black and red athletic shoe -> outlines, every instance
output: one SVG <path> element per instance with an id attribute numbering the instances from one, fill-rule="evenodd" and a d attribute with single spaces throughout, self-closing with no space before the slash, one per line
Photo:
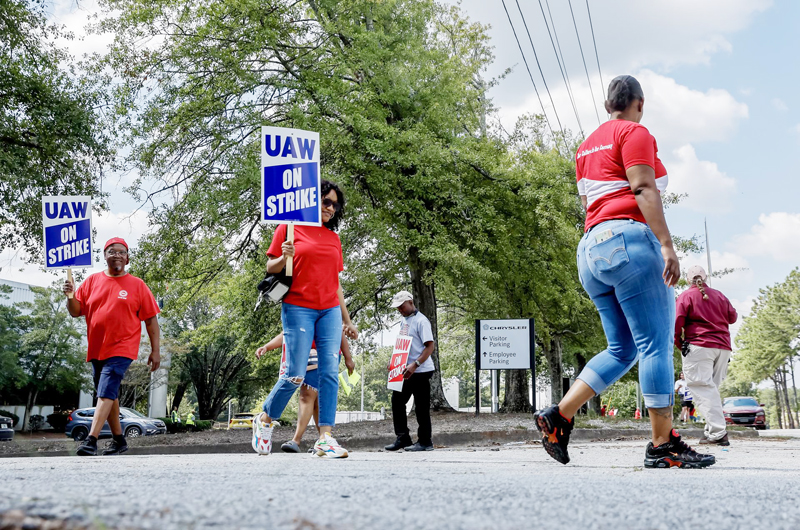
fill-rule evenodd
<path id="1" fill-rule="evenodd" d="M 536 412 L 534 416 L 537 428 L 543 435 L 542 444 L 549 455 L 557 461 L 563 464 L 567 464 L 570 460 L 567 449 L 569 441 L 570 434 L 574 426 L 574 419 L 568 420 L 561 415 L 557 404 Z"/>
<path id="2" fill-rule="evenodd" d="M 647 447 L 644 463 L 644 467 L 653 468 L 669 468 L 673 467 L 686 468 L 703 468 L 713 465 L 716 461 L 713 455 L 696 453 L 689 445 L 682 441 L 680 435 L 673 429 L 670 434 L 670 440 L 656 447 L 650 442 Z"/>

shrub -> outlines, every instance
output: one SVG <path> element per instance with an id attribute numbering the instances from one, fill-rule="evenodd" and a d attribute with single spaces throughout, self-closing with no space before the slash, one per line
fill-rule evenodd
<path id="1" fill-rule="evenodd" d="M 168 418 L 157 418 L 164 422 L 167 430 L 167 433 L 172 434 L 187 432 L 190 430 L 184 423 L 174 423 Z"/>
<path id="2" fill-rule="evenodd" d="M 4 410 L 0 410 L 0 416 L 5 417 L 11 418 L 12 420 L 12 428 L 16 426 L 19 421 L 20 417 L 15 414 L 11 412 Z"/>
<path id="3" fill-rule="evenodd" d="M 31 431 L 37 431 L 41 430 L 44 424 L 45 418 L 39 414 L 30 416 L 29 425 Z"/>
<path id="4" fill-rule="evenodd" d="M 64 432 L 66 425 L 68 422 L 68 413 L 54 413 L 47 416 L 47 423 L 57 432 Z"/>
<path id="5" fill-rule="evenodd" d="M 196 431 L 203 431 L 208 430 L 212 428 L 213 422 L 209 420 L 199 420 L 198 422 L 197 420 L 193 430 Z"/>

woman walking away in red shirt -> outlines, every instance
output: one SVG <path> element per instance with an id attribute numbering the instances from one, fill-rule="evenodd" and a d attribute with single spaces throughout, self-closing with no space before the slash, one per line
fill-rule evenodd
<path id="1" fill-rule="evenodd" d="M 674 398 L 673 338 L 675 311 L 673 287 L 680 277 L 679 263 L 664 216 L 660 194 L 667 186 L 667 172 L 657 155 L 656 141 L 646 128 L 639 123 L 643 115 L 644 97 L 640 84 L 632 76 L 622 75 L 611 81 L 605 106 L 611 117 L 583 142 L 576 153 L 576 171 L 578 190 L 586 211 L 585 234 L 579 244 L 577 258 L 580 282 L 598 309 L 609 347 L 591 359 L 560 403 L 536 412 L 537 427 L 543 432 L 543 445 L 551 457 L 564 464 L 569 462 L 567 447 L 576 412 L 588 399 L 604 391 L 639 362 L 639 377 L 645 404 L 651 414 L 652 440 L 646 449 L 644 465 L 648 467 L 704 467 L 715 463 L 713 455 L 701 455 L 692 450 L 672 428 L 672 409 Z"/>
<path id="2" fill-rule="evenodd" d="M 681 349 L 683 357 L 683 371 L 686 377 L 687 386 L 694 397 L 695 405 L 706 420 L 704 438 L 698 443 L 703 444 L 729 445 L 719 388 L 726 375 L 728 363 L 731 353 L 731 343 L 729 325 L 737 321 L 737 313 L 727 298 L 720 292 L 710 288 L 705 282 L 708 276 L 701 266 L 693 266 L 686 272 L 692 286 L 680 295 L 676 303 L 675 342 Z"/>

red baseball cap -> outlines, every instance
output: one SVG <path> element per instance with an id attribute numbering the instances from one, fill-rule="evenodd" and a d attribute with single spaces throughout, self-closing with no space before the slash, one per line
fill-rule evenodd
<path id="1" fill-rule="evenodd" d="M 110 246 L 114 244 L 120 244 L 124 246 L 125 246 L 126 250 L 129 250 L 128 244 L 125 241 L 125 240 L 119 237 L 113 237 L 106 242 L 104 246 L 104 251 Z"/>

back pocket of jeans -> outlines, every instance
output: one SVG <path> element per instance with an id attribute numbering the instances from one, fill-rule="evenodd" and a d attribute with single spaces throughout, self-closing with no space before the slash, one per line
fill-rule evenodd
<path id="1" fill-rule="evenodd" d="M 623 234 L 619 233 L 589 249 L 589 255 L 594 264 L 597 273 L 612 272 L 621 268 L 629 262 L 629 258 L 625 246 Z"/>

